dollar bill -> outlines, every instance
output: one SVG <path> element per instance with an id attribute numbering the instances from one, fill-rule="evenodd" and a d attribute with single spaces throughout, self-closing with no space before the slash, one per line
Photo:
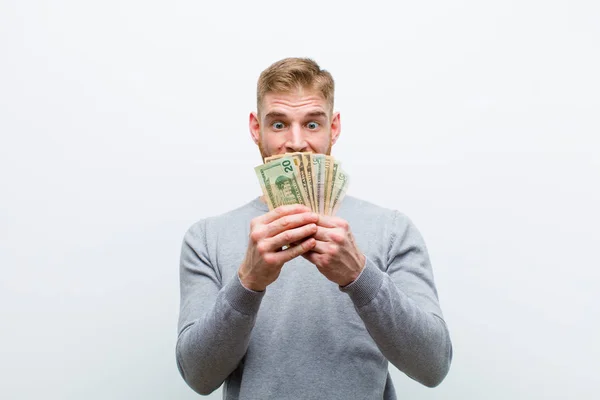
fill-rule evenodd
<path id="1" fill-rule="evenodd" d="M 337 160 L 332 160 L 331 173 L 331 180 L 328 184 L 328 191 L 329 195 L 326 199 L 325 214 L 330 216 L 332 209 L 332 202 L 333 196 L 334 186 L 336 182 L 336 178 L 341 165 L 341 162 Z"/>
<path id="2" fill-rule="evenodd" d="M 325 213 L 325 186 L 326 168 L 325 170 L 326 162 L 326 156 L 322 154 L 311 154 L 311 158 L 313 163 L 313 176 L 316 201 L 318 206 L 318 213 L 323 214 Z"/>
<path id="3" fill-rule="evenodd" d="M 325 168 L 326 172 L 325 177 L 325 196 L 324 213 L 328 215 L 328 205 L 330 202 L 331 196 L 331 192 L 333 180 L 333 175 L 332 177 L 334 161 L 333 157 L 329 156 L 325 156 Z"/>
<path id="4" fill-rule="evenodd" d="M 314 209 L 312 201 L 310 194 L 311 191 L 309 187 L 308 178 L 305 167 L 304 162 L 304 158 L 301 152 L 296 152 L 294 153 L 288 153 L 288 157 L 292 158 L 298 171 L 303 192 L 304 192 L 305 198 L 309 204 L 307 204 L 313 211 Z"/>
<path id="5" fill-rule="evenodd" d="M 331 202 L 329 215 L 335 215 L 335 214 L 339 208 L 347 190 L 349 182 L 349 178 L 347 174 L 340 168 L 337 173 L 333 187 L 332 194 L 332 202 Z"/>
<path id="6" fill-rule="evenodd" d="M 285 156 L 256 167 L 255 171 L 261 186 L 262 191 L 264 195 L 270 210 L 286 204 L 301 204 L 310 206 L 302 187 L 300 180 L 300 174 L 293 158 Z"/>
<path id="7" fill-rule="evenodd" d="M 285 153 L 283 154 L 279 154 L 270 156 L 264 159 L 264 162 L 265 164 L 271 161 L 284 157 L 289 155 L 291 153 Z"/>
<path id="8" fill-rule="evenodd" d="M 282 205 L 298 203 L 306 205 L 315 212 L 326 215 L 335 215 L 346 193 L 349 181 L 348 176 L 341 168 L 341 162 L 330 156 L 305 152 L 296 152 L 269 156 L 264 159 L 265 164 L 254 168 L 270 210 Z"/>
<path id="9" fill-rule="evenodd" d="M 308 191 L 307 196 L 308 195 L 311 201 L 312 205 L 312 212 L 318 212 L 318 206 L 315 198 L 314 191 L 314 183 L 312 169 L 312 162 L 310 157 L 310 153 L 301 153 L 303 158 L 303 166 L 304 166 L 307 179 L 308 187 Z"/>

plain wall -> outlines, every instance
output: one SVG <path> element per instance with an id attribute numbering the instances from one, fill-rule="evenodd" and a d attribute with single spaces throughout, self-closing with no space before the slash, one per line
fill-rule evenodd
<path id="1" fill-rule="evenodd" d="M 184 231 L 197 220 L 233 209 L 261 194 L 252 168 L 262 162 L 247 129 L 248 113 L 255 109 L 255 86 L 259 73 L 274 61 L 287 56 L 311 56 L 336 79 L 336 109 L 342 113 L 342 135 L 332 151 L 352 178 L 349 194 L 407 213 L 424 235 L 433 264 L 440 300 L 454 345 L 454 361 L 446 380 L 434 390 L 422 387 L 391 367 L 400 399 L 593 399 L 598 393 L 600 318 L 599 312 L 600 140 L 600 8 L 595 1 L 434 1 L 414 3 L 226 2 L 109 0 L 101 2 L 0 0 L 0 399 L 198 399 L 178 374 L 174 352 L 179 301 L 179 254 Z M 220 390 L 207 398 L 220 399 Z"/>

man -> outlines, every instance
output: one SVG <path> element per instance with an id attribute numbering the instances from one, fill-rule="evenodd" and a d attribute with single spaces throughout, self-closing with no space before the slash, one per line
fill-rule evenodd
<path id="1" fill-rule="evenodd" d="M 446 375 L 452 358 L 452 345 L 439 305 L 431 267 L 424 241 L 412 222 L 404 215 L 347 195 L 335 216 L 318 215 L 303 205 L 285 205 L 270 211 L 261 197 L 231 212 L 202 220 L 191 226 L 184 238 L 180 263 L 181 304 L 176 351 L 177 365 L 184 380 L 199 394 L 210 394 L 225 381 L 223 399 L 396 399 L 388 368 L 388 361 L 412 378 L 429 387 L 437 386 Z M 341 131 L 340 114 L 333 111 L 334 82 L 331 75 L 311 60 L 291 58 L 274 63 L 261 74 L 258 81 L 257 112 L 250 114 L 250 132 L 263 157 L 290 152 L 308 152 L 329 154 Z"/>

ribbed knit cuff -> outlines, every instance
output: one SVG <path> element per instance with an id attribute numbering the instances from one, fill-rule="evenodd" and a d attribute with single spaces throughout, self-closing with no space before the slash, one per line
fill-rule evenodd
<path id="1" fill-rule="evenodd" d="M 267 290 L 260 292 L 251 290 L 244 287 L 240 281 L 237 273 L 223 289 L 225 292 L 225 297 L 234 309 L 245 315 L 253 315 L 257 313 L 259 309 L 263 297 Z"/>
<path id="2" fill-rule="evenodd" d="M 340 290 L 348 294 L 356 307 L 360 308 L 368 303 L 375 298 L 383 282 L 385 273 L 378 269 L 376 265 L 367 258 L 366 260 L 365 267 L 357 279 L 353 282 L 343 287 L 340 287 Z"/>

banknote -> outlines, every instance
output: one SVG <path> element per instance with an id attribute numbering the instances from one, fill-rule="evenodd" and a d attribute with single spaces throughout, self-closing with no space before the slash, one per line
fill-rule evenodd
<path id="1" fill-rule="evenodd" d="M 324 197 L 325 201 L 324 206 L 324 213 L 327 214 L 328 209 L 328 205 L 330 201 L 331 193 L 332 176 L 333 168 L 333 157 L 329 156 L 325 156 L 325 172 L 326 170 L 325 176 Z"/>
<path id="2" fill-rule="evenodd" d="M 329 215 L 335 215 L 341 204 L 341 201 L 344 197 L 346 193 L 348 186 L 349 182 L 349 178 L 347 174 L 340 168 L 337 172 L 332 191 L 332 199 L 331 204 L 329 210 Z"/>
<path id="3" fill-rule="evenodd" d="M 337 175 L 340 168 L 341 163 L 337 160 L 332 160 L 330 176 L 331 174 L 330 182 L 327 183 L 326 205 L 325 214 L 331 214 L 332 206 L 333 193 Z"/>
<path id="4" fill-rule="evenodd" d="M 318 208 L 317 212 L 321 214 L 325 214 L 325 196 L 326 160 L 325 155 L 321 154 L 311 154 L 311 158 L 313 162 L 313 175 L 315 195 L 317 202 Z"/>
<path id="5" fill-rule="evenodd" d="M 263 193 L 270 210 L 285 204 L 293 204 L 297 203 L 306 205 L 314 212 L 326 215 L 334 215 L 338 210 L 347 190 L 349 180 L 347 174 L 342 170 L 340 161 L 328 155 L 306 152 L 295 152 L 274 155 L 264 158 L 264 164 L 256 167 L 255 171 L 260 183 Z"/>
<path id="6" fill-rule="evenodd" d="M 302 153 L 298 152 L 293 153 L 288 153 L 288 157 L 292 158 L 299 173 L 300 177 L 300 182 L 302 183 L 302 187 L 305 197 L 309 204 L 307 204 L 312 210 L 316 210 L 313 206 L 311 195 L 312 190 L 309 186 L 309 182 L 306 169 L 304 164 L 305 160 Z"/>
<path id="7" fill-rule="evenodd" d="M 285 153 L 283 154 L 279 154 L 270 156 L 266 158 L 265 158 L 264 162 L 265 164 L 271 161 L 284 157 L 289 155 L 291 153 Z"/>
<path id="8" fill-rule="evenodd" d="M 302 188 L 299 171 L 293 158 L 285 156 L 256 167 L 255 171 L 261 186 L 264 195 L 270 210 L 286 204 L 302 204 L 307 206 L 311 206 Z"/>
<path id="9" fill-rule="evenodd" d="M 318 212 L 318 208 L 314 194 L 314 184 L 312 168 L 312 162 L 310 153 L 301 153 L 303 158 L 303 163 L 305 170 L 308 182 L 308 188 L 310 193 L 308 193 L 312 204 L 312 212 Z"/>

